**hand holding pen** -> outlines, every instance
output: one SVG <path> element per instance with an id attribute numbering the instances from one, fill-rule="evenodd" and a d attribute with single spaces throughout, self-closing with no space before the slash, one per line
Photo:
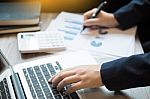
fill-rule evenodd
<path id="1" fill-rule="evenodd" d="M 102 7 L 108 2 L 105 1 L 101 3 L 96 10 L 89 18 L 90 19 L 96 18 L 99 13 L 102 9 Z M 85 26 L 84 26 L 82 31 L 80 32 L 85 31 L 83 30 L 87 27 Z"/>
<path id="2" fill-rule="evenodd" d="M 94 9 L 89 11 L 84 14 L 84 26 L 82 31 L 80 32 L 84 31 L 85 28 L 93 26 L 104 27 L 109 28 L 110 27 L 114 27 L 118 26 L 118 22 L 117 21 L 112 13 L 108 13 L 104 11 L 102 11 L 103 6 L 106 4 L 106 1 L 102 2 L 104 3 L 101 3 L 97 9 Z"/>

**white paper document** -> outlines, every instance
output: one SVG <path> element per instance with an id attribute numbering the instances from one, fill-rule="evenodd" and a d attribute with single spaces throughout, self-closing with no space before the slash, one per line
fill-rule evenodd
<path id="1" fill-rule="evenodd" d="M 133 54 L 134 54 L 134 47 L 135 37 L 135 33 L 121 33 L 109 32 L 105 34 L 100 34 L 98 30 L 91 30 L 87 29 L 82 33 L 80 33 L 83 27 L 83 16 L 81 15 L 64 12 L 63 12 L 59 14 L 55 20 L 53 20 L 46 31 L 58 31 L 64 33 L 64 37 L 68 48 L 74 50 L 86 50 L 90 52 L 94 55 L 99 55 L 97 56 L 104 54 L 110 55 L 118 57 L 122 57 L 129 56 Z"/>
<path id="2" fill-rule="evenodd" d="M 73 40 L 74 40 L 75 37 L 79 34 L 82 29 L 83 25 L 82 22 L 83 24 L 83 19 L 82 15 L 74 14 L 72 13 L 62 12 L 56 17 L 55 21 L 54 19 L 49 26 L 46 31 L 56 31 L 64 33 L 64 38 L 67 44 L 68 43 L 69 43 Z"/>
<path id="3" fill-rule="evenodd" d="M 71 48 L 76 49 L 88 50 L 89 51 L 96 54 L 99 53 L 105 53 L 110 55 L 121 56 L 127 56 L 134 53 L 133 48 L 134 48 L 132 44 L 134 43 L 134 35 L 136 34 L 127 33 L 129 34 L 113 33 L 108 33 L 108 34 L 96 36 L 98 35 L 95 35 L 91 36 L 93 35 L 88 36 L 90 35 L 79 35 L 74 39 L 70 45 Z"/>

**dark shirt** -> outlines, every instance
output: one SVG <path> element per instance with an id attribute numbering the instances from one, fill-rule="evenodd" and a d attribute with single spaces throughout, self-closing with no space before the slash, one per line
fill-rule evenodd
<path id="1" fill-rule="evenodd" d="M 101 70 L 102 81 L 106 87 L 110 90 L 119 90 L 131 88 L 138 87 L 150 86 L 150 52 L 148 53 L 139 55 L 135 55 L 127 58 L 123 58 L 113 61 L 105 63 L 102 65 Z"/>
<path id="2" fill-rule="evenodd" d="M 114 9 L 110 7 L 109 9 L 110 3 L 104 9 L 104 10 L 109 12 L 114 11 L 114 15 L 117 20 L 119 24 L 118 28 L 123 29 L 127 29 L 136 25 L 137 25 L 137 33 L 142 44 L 145 54 L 131 56 L 131 57 L 122 58 L 114 61 L 109 62 L 102 64 L 101 71 L 102 80 L 105 86 L 110 90 L 119 90 L 131 88 L 135 87 L 150 86 L 150 76 L 149 78 L 150 72 L 150 0 L 111 0 L 111 2 L 114 7 Z M 122 7 L 120 6 L 125 5 Z M 116 2 L 118 1 L 119 3 Z"/>

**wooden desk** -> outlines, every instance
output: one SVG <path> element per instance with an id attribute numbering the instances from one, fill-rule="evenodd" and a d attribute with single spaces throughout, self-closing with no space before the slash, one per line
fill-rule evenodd
<path id="1" fill-rule="evenodd" d="M 102 88 L 92 89 L 86 89 L 80 92 L 81 95 L 83 99 L 116 99 L 150 99 L 150 87 L 139 88 L 124 90 L 126 91 L 121 91 L 125 94 L 118 93 L 117 92 L 115 96 L 113 92 L 108 91 L 105 87 L 100 87 Z M 20 63 L 37 59 L 47 57 L 52 55 L 50 54 L 43 53 L 35 54 L 27 54 L 21 55 L 19 51 L 18 50 L 16 34 L 8 34 L 4 35 L 0 35 L 0 48 L 6 56 L 12 65 L 14 65 Z M 46 14 L 42 14 L 41 19 L 42 20 L 41 22 L 42 30 L 44 30 L 48 25 L 51 19 L 56 18 L 54 17 L 58 14 L 48 14 L 44 13 Z M 140 43 L 137 41 L 136 40 L 135 49 L 136 53 L 141 53 L 142 51 L 142 49 Z M 135 28 L 131 29 L 128 30 L 123 32 L 135 32 Z M 114 31 L 121 32 L 120 30 L 115 30 L 113 29 L 110 31 Z"/>

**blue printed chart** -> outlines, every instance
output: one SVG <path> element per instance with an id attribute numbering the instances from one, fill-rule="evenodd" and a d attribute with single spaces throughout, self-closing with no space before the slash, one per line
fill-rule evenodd
<path id="1" fill-rule="evenodd" d="M 101 47 L 102 45 L 102 41 L 98 39 L 94 39 L 90 42 L 91 46 L 96 47 Z"/>
<path id="2" fill-rule="evenodd" d="M 74 40 L 75 37 L 79 34 L 82 29 L 83 19 L 82 15 L 74 14 L 65 12 L 61 12 L 54 21 L 53 20 L 47 30 L 48 31 L 56 31 L 64 33 L 64 38 L 66 41 L 68 43 L 73 40 Z"/>
<path id="3" fill-rule="evenodd" d="M 127 33 L 117 33 L 111 32 L 113 33 L 104 34 L 106 35 L 100 35 L 98 38 L 97 35 L 78 35 L 73 41 L 70 46 L 72 48 L 76 50 L 86 50 L 90 52 L 94 55 L 96 56 L 97 55 L 102 55 L 102 53 L 105 54 L 114 56 L 119 57 L 124 57 L 128 56 L 132 54 L 134 54 L 134 52 L 132 52 L 132 49 L 130 53 L 129 49 L 135 48 L 132 46 L 135 40 L 135 34 Z"/>
<path id="4" fill-rule="evenodd" d="M 83 31 L 81 36 L 80 33 L 83 27 L 83 17 L 82 15 L 65 12 L 61 12 L 56 18 L 56 19 L 52 21 L 46 31 L 56 31 L 64 34 L 64 38 L 66 42 L 67 48 L 71 49 L 72 50 L 85 50 L 90 52 L 93 54 L 98 55 L 102 55 L 102 53 L 104 54 L 111 55 L 119 57 L 125 57 L 134 54 L 134 51 L 133 47 L 135 39 L 135 33 L 128 33 L 121 31 L 122 33 L 120 33 L 110 32 L 104 35 L 99 34 L 98 30 L 94 32 L 93 30 L 91 31 L 87 29 L 85 30 L 85 34 L 88 34 L 89 31 L 90 35 L 82 35 L 84 34 Z M 129 53 L 129 49 L 132 49 L 131 51 Z M 101 36 L 97 37 L 97 34 Z"/>

